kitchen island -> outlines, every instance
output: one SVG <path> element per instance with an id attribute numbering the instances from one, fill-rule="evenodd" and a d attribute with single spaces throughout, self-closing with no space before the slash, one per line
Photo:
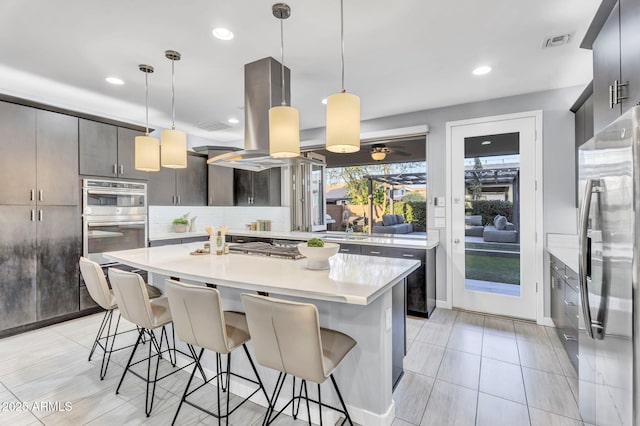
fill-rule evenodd
<path id="1" fill-rule="evenodd" d="M 322 271 L 305 269 L 306 259 L 292 260 L 239 254 L 194 256 L 189 253 L 200 247 L 200 243 L 192 243 L 113 252 L 104 255 L 112 260 L 149 271 L 153 285 L 163 286 L 162 277 L 170 276 L 189 282 L 214 284 L 220 290 L 225 310 L 243 310 L 240 298 L 242 292 L 264 292 L 276 297 L 313 303 L 318 307 L 321 325 L 343 332 L 353 337 L 359 343 L 336 371 L 336 376 L 354 421 L 367 425 L 390 425 L 394 417 L 395 410 L 392 398 L 393 368 L 401 368 L 405 342 L 404 333 L 404 279 L 421 265 L 419 261 L 407 259 L 380 258 L 339 253 L 330 259 L 331 269 Z M 272 389 L 275 383 L 276 373 L 270 370 L 261 368 L 260 373 L 268 389 Z M 241 383 L 232 383 L 232 392 L 242 396 L 250 394 L 250 390 Z M 233 365 L 243 373 L 249 373 L 251 367 L 239 357 Z M 323 410 L 324 421 L 336 423 L 337 416 L 329 410 Z M 337 403 L 334 393 L 329 388 L 323 393 L 331 403 Z M 204 362 L 205 368 L 214 369 L 214 357 L 209 356 Z M 254 401 L 266 406 L 266 401 L 261 396 Z M 393 349 L 401 354 L 399 363 Z M 312 416 L 317 413 L 312 406 Z"/>

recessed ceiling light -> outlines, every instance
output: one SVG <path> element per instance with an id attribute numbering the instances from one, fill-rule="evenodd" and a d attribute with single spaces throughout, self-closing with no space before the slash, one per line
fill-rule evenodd
<path id="1" fill-rule="evenodd" d="M 322 99 L 321 103 L 325 105 L 327 104 L 327 98 L 323 98 L 325 99 Z"/>
<path id="2" fill-rule="evenodd" d="M 220 27 L 212 29 L 212 32 L 215 37 L 221 40 L 225 40 L 226 41 L 231 40 L 234 38 L 234 34 L 229 30 L 225 28 Z"/>
<path id="3" fill-rule="evenodd" d="M 234 124 L 238 124 L 239 122 L 240 121 L 236 118 L 229 118 L 228 121 L 229 123 Z"/>
<path id="4" fill-rule="evenodd" d="M 484 141 L 480 144 L 483 145 L 488 145 L 492 143 L 491 141 L 487 140 L 485 141 Z"/>
<path id="5" fill-rule="evenodd" d="M 105 78 L 105 80 L 110 83 L 116 85 L 123 85 L 124 83 L 125 82 L 121 79 L 116 77 L 109 77 Z"/>
<path id="6" fill-rule="evenodd" d="M 476 75 L 484 75 L 488 73 L 492 70 L 492 68 L 488 66 L 480 66 L 473 70 L 473 74 Z"/>

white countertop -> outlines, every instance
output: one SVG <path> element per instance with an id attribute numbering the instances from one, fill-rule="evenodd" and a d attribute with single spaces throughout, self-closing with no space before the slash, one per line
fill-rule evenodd
<path id="1" fill-rule="evenodd" d="M 578 237 L 574 234 L 547 234 L 547 251 L 575 272 L 578 272 L 579 251 L 578 242 Z"/>
<path id="2" fill-rule="evenodd" d="M 183 244 L 104 253 L 106 258 L 139 268 L 154 273 L 202 282 L 254 291 L 260 291 L 289 296 L 361 305 L 367 305 L 420 266 L 419 261 L 415 260 L 365 256 L 339 253 L 330 258 L 331 270 L 309 270 L 305 268 L 308 259 L 291 260 L 232 253 L 225 255 L 190 255 L 189 253 L 201 247 L 201 243 Z"/>
<path id="3" fill-rule="evenodd" d="M 328 241 L 336 242 L 346 244 L 387 246 L 392 247 L 416 249 L 430 249 L 436 247 L 439 242 L 436 238 L 417 238 L 382 236 L 371 235 L 373 236 L 353 235 L 350 239 L 345 239 L 345 233 L 319 232 L 278 231 L 256 231 L 238 230 L 232 229 L 227 232 L 227 235 L 281 239 L 300 240 L 305 241 L 312 238 L 321 238 Z"/>

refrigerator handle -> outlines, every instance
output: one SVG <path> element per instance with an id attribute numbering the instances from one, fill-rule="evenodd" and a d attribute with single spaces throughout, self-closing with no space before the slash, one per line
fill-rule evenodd
<path id="1" fill-rule="evenodd" d="M 591 327 L 591 316 L 588 292 L 587 279 L 587 262 L 591 260 L 587 258 L 587 238 L 589 214 L 594 183 L 592 179 L 587 179 L 586 183 L 585 194 L 583 198 L 580 211 L 579 236 L 579 277 L 581 304 L 585 327 L 587 335 L 592 339 L 594 338 L 593 331 Z"/>

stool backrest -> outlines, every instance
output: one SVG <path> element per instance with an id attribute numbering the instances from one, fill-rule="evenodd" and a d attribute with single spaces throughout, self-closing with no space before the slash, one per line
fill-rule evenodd
<path id="1" fill-rule="evenodd" d="M 250 294 L 242 294 L 242 299 L 246 314 L 248 326 L 257 360 L 261 365 L 317 383 L 321 383 L 325 380 L 318 312 L 315 305 L 288 301 L 262 296 Z"/>
<path id="2" fill-rule="evenodd" d="M 82 276 L 86 285 L 87 290 L 92 299 L 100 306 L 104 309 L 109 310 L 114 309 L 115 306 L 112 295 L 102 269 L 99 264 L 84 257 L 81 257 L 79 261 L 79 265 Z"/>
<path id="3" fill-rule="evenodd" d="M 149 298 L 145 283 L 141 276 L 135 273 L 109 268 L 108 272 L 110 281 L 112 286 L 121 315 L 127 320 L 141 327 L 148 329 L 153 329 L 151 305 L 150 306 Z"/>
<path id="4" fill-rule="evenodd" d="M 187 284 L 173 280 L 167 279 L 165 289 L 173 319 L 173 325 L 178 338 L 186 343 L 211 350 L 223 354 L 229 353 L 224 314 L 218 290 L 202 286 Z"/>

